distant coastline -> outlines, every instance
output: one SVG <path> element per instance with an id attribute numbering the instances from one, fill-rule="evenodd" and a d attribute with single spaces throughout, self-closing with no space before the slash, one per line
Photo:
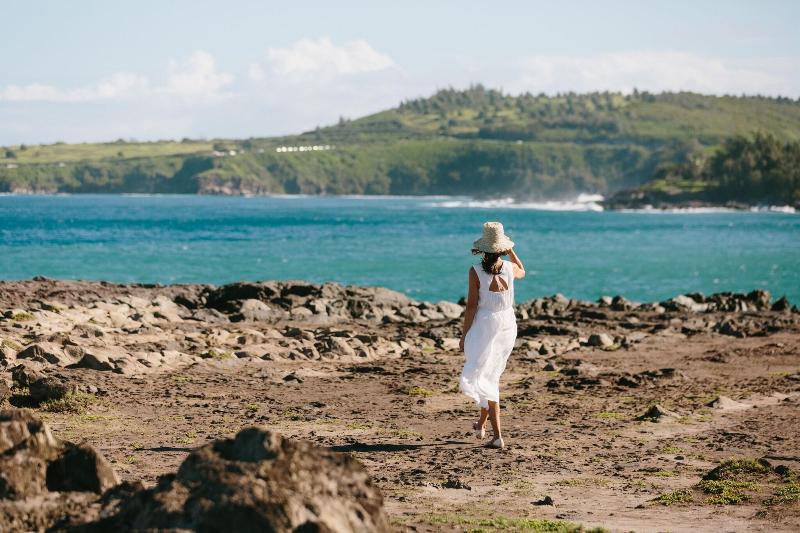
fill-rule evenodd
<path id="1" fill-rule="evenodd" d="M 601 93 L 512 96 L 477 85 L 463 91 L 447 89 L 372 115 L 291 136 L 264 138 L 138 142 L 123 140 L 99 143 L 0 146 L 0 192 L 35 193 L 91 193 L 188 194 L 251 196 L 287 194 L 384 196 L 461 195 L 484 200 L 512 197 L 520 204 L 538 202 L 541 209 L 562 209 L 562 200 L 577 198 L 582 191 L 604 194 L 603 209 L 726 207 L 745 209 L 765 205 L 800 207 L 800 101 L 755 96 L 725 97 L 687 93 Z"/>
<path id="2" fill-rule="evenodd" d="M 432 195 L 340 194 L 290 194 L 282 193 L 240 194 L 176 193 L 74 192 L 24 191 L 0 192 L 0 197 L 17 196 L 48 196 L 59 197 L 99 195 L 133 197 L 208 196 L 251 198 L 299 199 L 308 198 L 332 198 L 355 199 L 370 201 L 400 199 L 430 200 L 430 207 L 450 209 L 503 209 L 562 212 L 602 212 L 659 213 L 709 213 L 742 212 L 795 214 L 800 212 L 800 206 L 784 205 L 750 204 L 738 202 L 660 202 L 653 204 L 641 202 L 620 203 L 613 198 L 607 199 L 601 195 L 592 193 L 582 193 L 573 198 L 563 199 L 535 199 L 519 200 L 509 196 L 499 197 L 473 197 L 461 195 Z"/>

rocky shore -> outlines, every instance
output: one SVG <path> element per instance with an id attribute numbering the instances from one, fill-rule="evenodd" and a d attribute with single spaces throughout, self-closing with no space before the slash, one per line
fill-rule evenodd
<path id="1" fill-rule="evenodd" d="M 463 303 L 416 301 L 389 289 L 287 281 L 242 282 L 224 286 L 122 284 L 38 279 L 0 283 L 0 398 L 7 409 L 0 418 L 0 530 L 100 530 L 131 522 L 144 528 L 207 530 L 234 516 L 255 529 L 273 523 L 279 532 L 314 526 L 332 531 L 389 529 L 388 514 L 396 527 L 426 530 L 478 527 L 482 516 L 454 517 L 478 495 L 499 483 L 497 498 L 516 516 L 658 530 L 660 522 L 630 506 L 631 497 L 646 508 L 665 490 L 736 453 L 758 459 L 796 471 L 800 460 L 784 443 L 797 416 L 800 381 L 800 311 L 783 297 L 775 300 L 766 292 L 679 295 L 662 302 L 638 303 L 613 295 L 589 303 L 557 295 L 517 304 L 519 339 L 503 383 L 511 446 L 495 456 L 492 473 L 476 474 L 471 464 L 478 443 L 463 441 L 474 408 L 454 389 L 461 361 L 458 349 Z M 728 513 L 726 523 L 738 527 L 754 521 L 787 531 L 800 521 L 796 499 L 743 516 Z M 315 479 L 349 479 L 345 493 L 308 493 L 310 484 L 293 478 L 298 488 L 287 488 L 286 472 L 306 472 Z M 665 508 L 680 525 L 712 515 L 704 506 L 687 501 Z M 585 484 L 593 486 L 606 509 L 597 516 L 576 501 Z M 655 487 L 632 485 L 643 467 L 672 472 Z M 520 508 L 517 502 L 541 493 L 559 503 L 558 510 Z M 750 409 L 776 410 L 756 423 L 740 417 Z M 760 505 L 769 495 L 748 493 L 743 505 Z M 583 450 L 570 460 L 557 450 L 573 445 Z M 679 449 L 664 467 L 663 448 Z M 688 434 L 705 435 L 702 444 L 689 444 Z M 760 486 L 782 491 L 775 479 Z M 258 482 L 273 488 L 259 493 Z"/>

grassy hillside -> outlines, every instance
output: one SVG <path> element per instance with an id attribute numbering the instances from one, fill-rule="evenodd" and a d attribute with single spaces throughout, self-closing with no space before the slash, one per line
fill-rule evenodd
<path id="1" fill-rule="evenodd" d="M 240 140 L 89 144 L 3 147 L 0 151 L 0 191 L 215 193 L 220 194 L 308 193 L 325 194 L 457 194 L 551 198 L 583 192 L 611 193 L 640 185 L 655 176 L 665 165 L 710 155 L 732 136 L 766 131 L 782 142 L 800 140 L 800 103 L 789 99 L 752 97 L 718 97 L 681 93 L 619 95 L 611 93 L 551 96 L 509 96 L 477 86 L 464 91 L 442 90 L 429 98 L 407 101 L 394 109 L 293 136 Z"/>

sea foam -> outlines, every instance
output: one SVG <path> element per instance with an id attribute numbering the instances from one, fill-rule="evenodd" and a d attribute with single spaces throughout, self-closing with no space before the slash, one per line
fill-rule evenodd
<path id="1" fill-rule="evenodd" d="M 510 197 L 486 200 L 468 199 L 453 199 L 437 202 L 432 202 L 426 205 L 430 207 L 447 208 L 497 209 L 521 209 L 545 211 L 603 211 L 603 206 L 599 203 L 603 201 L 603 196 L 598 194 L 580 194 L 574 200 L 560 201 L 553 200 L 545 201 L 518 201 Z"/>

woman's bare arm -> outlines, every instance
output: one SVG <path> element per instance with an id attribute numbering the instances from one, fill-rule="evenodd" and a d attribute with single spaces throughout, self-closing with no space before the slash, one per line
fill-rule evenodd
<path id="1" fill-rule="evenodd" d="M 472 324 L 477 310 L 478 301 L 479 281 L 477 274 L 471 266 L 469 272 L 468 287 L 468 291 L 462 336 L 460 340 L 460 349 L 464 350 L 464 339 Z"/>
<path id="2" fill-rule="evenodd" d="M 515 279 L 525 278 L 525 270 L 523 264 L 512 248 L 508 253 L 509 259 L 511 260 Z"/>

